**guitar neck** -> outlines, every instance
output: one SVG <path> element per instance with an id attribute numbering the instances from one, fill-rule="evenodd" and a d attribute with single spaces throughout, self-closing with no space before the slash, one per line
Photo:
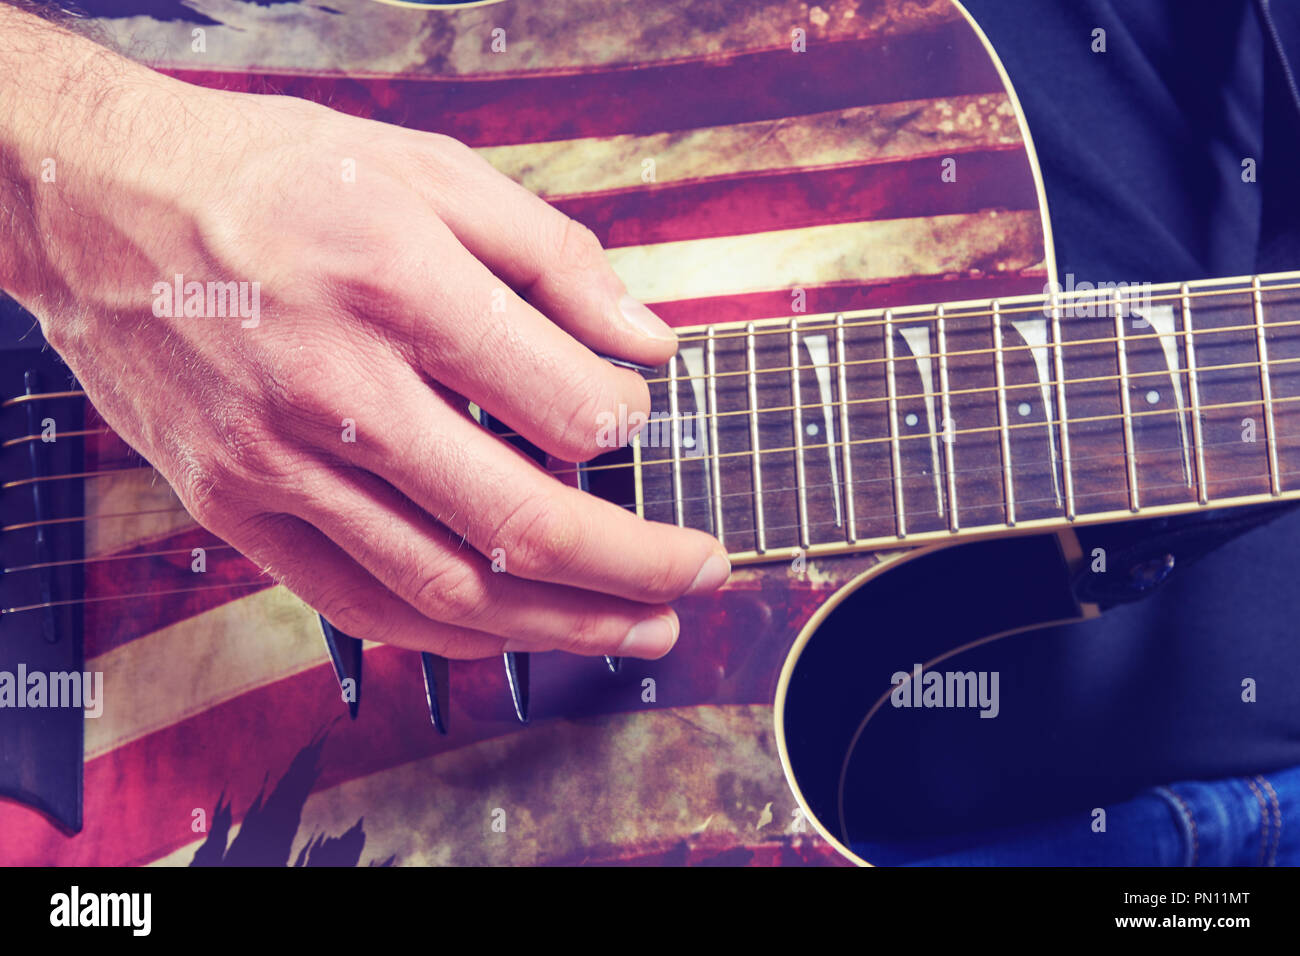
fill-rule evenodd
<path id="1" fill-rule="evenodd" d="M 646 518 L 707 530 L 721 539 L 737 562 L 785 559 L 796 554 L 843 553 L 1027 528 L 1046 528 L 1300 497 L 1300 272 L 1179 284 L 1050 290 L 1043 295 L 770 320 L 685 330 L 674 363 L 648 375 L 654 411 L 632 447 L 635 510 Z"/>

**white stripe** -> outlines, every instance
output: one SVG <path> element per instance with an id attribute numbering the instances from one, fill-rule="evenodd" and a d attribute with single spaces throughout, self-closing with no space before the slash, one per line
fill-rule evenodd
<path id="1" fill-rule="evenodd" d="M 88 660 L 85 669 L 104 673 L 104 715 L 85 721 L 85 753 L 87 760 L 268 683 L 317 666 L 328 659 L 315 613 L 283 587 L 274 587 L 181 621 Z"/>
<path id="2" fill-rule="evenodd" d="M 606 254 L 633 296 L 648 303 L 809 287 L 835 282 L 861 281 L 935 274 L 967 273 L 995 257 L 1000 271 L 1015 272 L 1042 262 L 1041 224 L 1037 211 L 1001 212 L 994 210 L 968 214 L 840 224 L 611 249 Z M 1021 250 L 1036 250 L 1036 254 L 1016 255 Z"/>
<path id="3" fill-rule="evenodd" d="M 497 169 L 535 193 L 549 198 L 644 187 L 643 160 L 654 159 L 656 184 L 671 184 L 785 169 L 808 169 L 900 159 L 1021 143 L 1012 105 L 1002 93 L 895 103 L 669 133 L 599 137 L 477 148 L 477 152 Z"/>

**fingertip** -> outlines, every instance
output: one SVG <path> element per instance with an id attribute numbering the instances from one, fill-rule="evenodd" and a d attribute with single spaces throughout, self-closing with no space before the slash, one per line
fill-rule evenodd
<path id="1" fill-rule="evenodd" d="M 685 593 L 690 594 L 697 594 L 708 593 L 716 590 L 730 578 L 731 568 L 730 560 L 721 547 L 717 546 L 701 566 L 692 583 Z"/>
<path id="2" fill-rule="evenodd" d="M 663 364 L 677 351 L 678 341 L 675 331 L 643 303 L 629 295 L 625 294 L 618 300 L 618 313 L 625 329 L 635 337 L 638 352 L 636 358 L 645 360 L 646 364 Z"/>
<path id="3" fill-rule="evenodd" d="M 680 624 L 674 612 L 668 610 L 650 618 L 640 621 L 631 628 L 615 653 L 618 657 L 632 657 L 652 660 L 665 656 L 676 642 L 679 632 Z"/>

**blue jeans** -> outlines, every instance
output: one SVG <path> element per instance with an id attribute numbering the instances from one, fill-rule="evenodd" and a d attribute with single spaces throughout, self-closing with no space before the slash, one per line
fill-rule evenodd
<path id="1" fill-rule="evenodd" d="M 869 862 L 884 865 L 1019 866 L 1265 866 L 1300 864 L 1300 766 L 1278 772 L 1206 782 L 1193 781 L 1154 787 L 1116 805 L 1091 809 L 1028 826 L 902 842 L 854 843 L 853 850 Z"/>

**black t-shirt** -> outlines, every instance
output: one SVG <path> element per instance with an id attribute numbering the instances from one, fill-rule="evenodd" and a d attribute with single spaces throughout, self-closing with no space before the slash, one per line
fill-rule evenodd
<path id="1" fill-rule="evenodd" d="M 1300 16 L 1293 6 L 1254 0 L 969 0 L 965 5 L 989 36 L 1016 88 L 1042 166 L 1060 274 L 1090 281 L 1160 282 L 1300 269 L 1300 114 L 1289 64 L 1300 66 Z M 1016 746 L 1025 775 L 1003 787 L 1033 787 L 1043 815 L 1089 798 L 1077 784 L 1079 774 L 1100 778 L 1108 799 L 1157 783 L 1269 771 L 1300 764 L 1300 591 L 1295 570 L 1300 556 L 1300 514 L 1288 507 L 1237 511 L 1088 530 L 1084 536 L 1135 562 L 1170 551 L 1176 569 L 1145 597 L 1114 565 L 1098 599 L 1116 606 L 1094 621 L 1047 630 L 1004 650 L 1019 657 L 1016 672 L 1039 674 L 1051 689 L 1034 694 L 1034 711 L 1003 707 L 1000 747 Z M 980 727 L 967 740 L 955 735 L 948 758 L 980 774 Z M 1242 182 L 1243 159 L 1255 160 L 1255 183 Z M 1256 681 L 1256 701 L 1243 701 L 1243 679 Z M 1105 53 L 1093 52 L 1097 29 L 1105 30 Z"/>

